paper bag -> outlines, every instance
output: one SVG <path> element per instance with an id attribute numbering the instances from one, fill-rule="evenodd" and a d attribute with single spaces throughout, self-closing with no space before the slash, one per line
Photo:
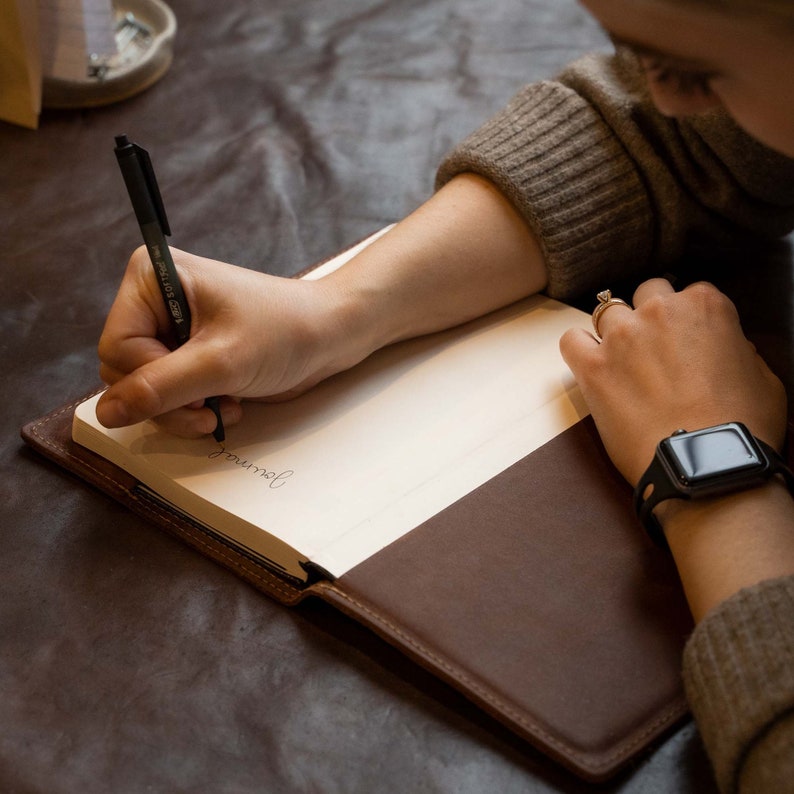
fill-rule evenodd
<path id="1" fill-rule="evenodd" d="M 41 108 L 42 80 L 40 46 L 36 3 L 29 0 L 4 0 L 0 5 L 0 119 L 34 129 L 38 126 L 39 115 Z"/>

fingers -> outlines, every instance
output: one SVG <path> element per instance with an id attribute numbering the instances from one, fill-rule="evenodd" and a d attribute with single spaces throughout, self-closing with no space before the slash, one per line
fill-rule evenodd
<path id="1" fill-rule="evenodd" d="M 600 303 L 594 311 L 594 329 L 602 340 L 609 335 L 611 328 L 624 327 L 632 323 L 634 319 L 632 313 L 625 311 L 632 306 L 613 295 L 610 300 L 603 302 L 600 294 L 599 299 Z M 643 282 L 635 291 L 632 299 L 633 309 L 638 309 L 652 299 L 674 294 L 675 290 L 669 280 L 662 278 L 655 278 Z"/>
<path id="2" fill-rule="evenodd" d="M 570 329 L 561 337 L 559 347 L 563 358 L 578 380 L 588 366 L 597 366 L 598 352 L 601 343 L 609 332 L 608 328 L 630 321 L 634 313 L 631 306 L 624 300 L 613 296 L 608 289 L 598 294 L 598 302 L 592 314 L 593 334 L 580 329 Z"/>
<path id="3" fill-rule="evenodd" d="M 152 361 L 167 355 L 171 351 L 156 338 L 138 337 L 127 339 L 114 339 L 108 334 L 103 334 L 100 340 L 99 350 L 100 364 L 100 377 L 106 384 L 113 384 L 120 380 L 134 370 Z"/>
<path id="4" fill-rule="evenodd" d="M 143 364 L 114 382 L 99 401 L 97 408 L 97 417 L 102 424 L 108 427 L 119 427 L 166 414 L 195 402 L 201 405 L 206 397 L 225 391 L 221 384 L 225 382 L 227 368 L 201 346 L 189 342 L 175 351 L 160 356 Z M 215 421 L 211 411 L 207 411 L 208 415 L 204 420 L 199 416 L 193 416 L 188 422 L 186 414 L 177 422 L 201 425 L 205 421 L 211 425 L 207 433 L 214 429 Z"/>
<path id="5" fill-rule="evenodd" d="M 626 319 L 626 311 L 631 312 L 631 306 L 623 299 L 613 296 L 610 290 L 606 290 L 598 294 L 598 303 L 592 314 L 593 329 L 596 336 L 599 340 L 604 338 L 604 335 L 608 332 L 608 328 L 616 322 Z M 623 318 L 615 317 L 616 314 L 624 314 Z"/>
<path id="6" fill-rule="evenodd" d="M 144 249 L 138 249 L 130 259 L 117 296 L 107 317 L 98 345 L 98 352 L 101 365 L 101 376 L 106 383 L 113 383 L 136 368 L 167 353 L 168 349 L 160 340 L 168 330 L 168 316 L 154 278 L 152 268 Z"/>
<path id="7" fill-rule="evenodd" d="M 653 297 L 669 295 L 674 293 L 675 291 L 669 280 L 662 278 L 655 278 L 646 281 L 639 285 L 634 293 L 632 301 L 635 308 L 638 308 Z"/>
<path id="8" fill-rule="evenodd" d="M 590 333 L 580 328 L 573 328 L 566 331 L 559 340 L 559 349 L 563 359 L 581 386 L 582 374 L 587 368 L 589 362 L 594 362 L 598 355 L 599 344 L 597 339 Z"/>
<path id="9" fill-rule="evenodd" d="M 215 430 L 217 421 L 214 413 L 200 401 L 190 406 L 176 409 L 155 419 L 156 423 L 167 432 L 186 438 L 206 436 Z M 221 397 L 219 408 L 224 427 L 228 428 L 238 423 L 242 417 L 242 407 L 236 399 L 229 397 Z"/>
<path id="10" fill-rule="evenodd" d="M 160 425 L 174 433 L 190 437 L 212 432 L 218 422 L 213 412 L 203 407 L 205 396 L 223 393 L 217 382 L 229 368 L 218 364 L 219 353 L 213 354 L 211 346 L 191 344 L 187 355 L 184 347 L 172 353 L 164 341 L 171 333 L 170 321 L 145 248 L 140 248 L 131 256 L 117 297 L 109 313 L 99 342 L 100 376 L 110 387 L 100 401 L 97 410 L 98 419 L 108 427 L 118 427 L 155 417 Z M 240 419 L 241 409 L 237 402 L 223 399 L 221 403 L 221 414 L 225 425 L 231 425 Z M 183 267 L 183 276 L 188 276 L 190 257 L 175 251 Z"/>

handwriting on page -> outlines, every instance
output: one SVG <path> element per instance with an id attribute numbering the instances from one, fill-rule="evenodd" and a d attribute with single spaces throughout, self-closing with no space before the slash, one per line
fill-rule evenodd
<path id="1" fill-rule="evenodd" d="M 272 489 L 283 487 L 288 479 L 293 476 L 294 470 L 287 470 L 280 472 L 276 472 L 240 457 L 232 452 L 228 452 L 224 446 L 220 449 L 212 452 L 206 456 L 210 459 L 217 459 L 237 467 L 242 471 L 266 481 L 268 487 Z"/>

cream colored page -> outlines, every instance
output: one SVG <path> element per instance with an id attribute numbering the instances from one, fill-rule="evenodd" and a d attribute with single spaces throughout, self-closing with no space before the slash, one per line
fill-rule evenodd
<path id="1" fill-rule="evenodd" d="M 587 415 L 587 408 L 558 350 L 559 337 L 571 326 L 590 327 L 590 316 L 545 298 L 534 298 L 477 325 L 465 336 L 424 360 L 417 360 L 403 378 L 404 396 L 399 400 L 405 413 L 388 443 L 388 449 L 348 481 L 349 493 L 362 493 L 366 507 L 352 518 L 351 529 L 343 531 L 309 556 L 328 571 L 345 571 L 354 566 L 506 469 Z"/>
<path id="2" fill-rule="evenodd" d="M 589 328 L 589 315 L 538 296 L 461 328 L 395 345 L 376 354 L 351 371 L 335 376 L 296 400 L 279 404 L 247 404 L 243 424 L 229 428 L 223 452 L 212 439 L 185 441 L 160 432 L 150 423 L 111 432 L 98 425 L 91 403 L 80 409 L 80 417 L 99 433 L 118 440 L 134 457 L 138 477 L 142 462 L 174 479 L 181 487 L 274 534 L 337 577 L 575 423 L 585 412 L 569 372 L 558 352 L 558 337 L 573 324 Z"/>

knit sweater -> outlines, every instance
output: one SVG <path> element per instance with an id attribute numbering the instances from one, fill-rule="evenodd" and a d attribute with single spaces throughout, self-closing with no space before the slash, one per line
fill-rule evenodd
<path id="1" fill-rule="evenodd" d="M 593 56 L 575 62 L 555 81 L 536 83 L 521 90 L 503 111 L 461 143 L 444 159 L 437 176 L 438 187 L 460 172 L 474 172 L 489 179 L 510 199 L 536 234 L 545 254 L 548 277 L 547 293 L 562 300 L 602 289 L 628 277 L 662 271 L 694 244 L 726 245 L 749 233 L 778 237 L 794 229 L 794 161 L 768 150 L 746 135 L 720 110 L 682 121 L 663 117 L 655 110 L 632 56 Z"/>
<path id="2" fill-rule="evenodd" d="M 794 161 L 768 150 L 744 134 L 723 112 L 716 111 L 684 121 L 662 117 L 654 108 L 634 57 L 620 53 L 614 56 L 589 56 L 571 65 L 557 79 L 522 88 L 505 109 L 460 144 L 444 159 L 436 179 L 439 186 L 461 172 L 474 172 L 491 180 L 521 213 L 543 247 L 548 275 L 547 293 L 562 300 L 597 291 L 623 279 L 660 273 L 695 244 L 705 242 L 717 247 L 749 234 L 780 236 L 794 228 Z M 687 642 L 683 663 L 684 681 L 691 706 L 722 792 L 794 792 L 794 576 L 758 584 L 727 599 L 700 622 Z"/>

